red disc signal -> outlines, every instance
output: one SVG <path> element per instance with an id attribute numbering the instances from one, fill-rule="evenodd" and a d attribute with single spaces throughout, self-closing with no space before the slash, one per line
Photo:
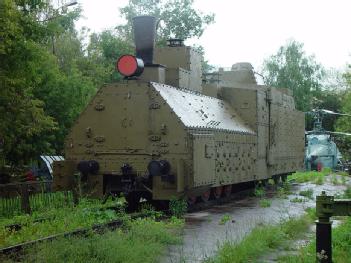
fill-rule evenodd
<path id="1" fill-rule="evenodd" d="M 117 62 L 117 69 L 122 75 L 127 77 L 138 76 L 142 73 L 144 68 L 144 64 L 142 60 L 132 55 L 124 55 L 120 57 Z"/>

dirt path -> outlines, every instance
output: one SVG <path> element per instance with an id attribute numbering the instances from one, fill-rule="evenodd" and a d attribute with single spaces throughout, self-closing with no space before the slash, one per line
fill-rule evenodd
<path id="1" fill-rule="evenodd" d="M 272 224 L 280 222 L 284 219 L 291 217 L 295 217 L 303 214 L 306 208 L 315 206 L 315 201 L 308 199 L 304 202 L 291 202 L 290 200 L 303 197 L 299 196 L 300 191 L 313 189 L 313 196 L 319 195 L 322 191 L 326 191 L 329 195 L 342 194 L 346 187 L 345 185 L 336 185 L 332 184 L 332 178 L 330 175 L 323 185 L 317 185 L 310 183 L 296 184 L 292 184 L 291 188 L 292 194 L 288 195 L 288 199 L 279 198 L 274 195 L 274 191 L 267 191 L 268 199 L 272 206 L 266 208 L 260 207 L 260 198 L 256 197 L 250 197 L 222 205 L 215 206 L 200 212 L 190 213 L 185 216 L 186 224 L 184 229 L 183 244 L 179 246 L 173 246 L 168 249 L 168 253 L 162 260 L 162 262 L 172 263 L 185 262 L 201 262 L 208 257 L 213 256 L 219 247 L 226 241 L 238 242 L 255 227 L 259 225 L 268 223 Z M 265 262 L 274 262 L 274 258 L 268 256 Z"/>

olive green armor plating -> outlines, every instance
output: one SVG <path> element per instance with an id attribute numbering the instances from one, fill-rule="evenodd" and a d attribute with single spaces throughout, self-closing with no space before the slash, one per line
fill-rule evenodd
<path id="1" fill-rule="evenodd" d="M 173 197 L 188 196 L 198 196 L 214 187 L 261 180 L 290 173 L 304 168 L 304 114 L 295 109 L 294 100 L 287 90 L 273 88 L 257 84 L 252 67 L 249 63 L 234 64 L 231 70 L 220 70 L 202 80 L 201 55 L 190 47 L 179 44 L 155 49 L 152 65 L 145 65 L 144 71 L 139 77 L 127 78 L 121 82 L 105 85 L 99 89 L 97 93 L 75 123 L 66 139 L 65 150 L 66 160 L 54 163 L 54 184 L 57 189 L 66 189 L 72 187 L 73 177 L 81 161 L 93 161 L 94 171 L 88 169 L 84 177 L 87 186 L 86 191 L 96 196 L 101 196 L 109 192 L 130 194 L 134 192 L 152 200 L 168 200 Z"/>

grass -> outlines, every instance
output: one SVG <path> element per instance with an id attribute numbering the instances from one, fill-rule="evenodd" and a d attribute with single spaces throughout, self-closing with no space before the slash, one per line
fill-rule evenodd
<path id="1" fill-rule="evenodd" d="M 51 235 L 57 234 L 69 231 L 79 228 L 85 228 L 90 227 L 94 224 L 98 224 L 103 223 L 125 216 L 123 213 L 117 213 L 113 210 L 101 210 L 101 208 L 105 206 L 90 200 L 82 200 L 77 207 L 67 207 L 59 209 L 53 209 L 42 212 L 36 212 L 31 215 L 24 215 L 16 216 L 11 219 L 4 219 L 0 221 L 0 247 L 5 247 Z M 12 231 L 5 226 L 10 224 L 22 224 L 22 228 L 18 231 Z M 38 222 L 35 221 L 40 218 L 45 220 Z"/>
<path id="2" fill-rule="evenodd" d="M 335 185 L 341 185 L 342 183 L 342 181 L 338 179 L 337 175 L 333 174 L 331 180 L 332 184 Z"/>
<path id="3" fill-rule="evenodd" d="M 269 225 L 259 226 L 253 229 L 251 233 L 248 235 L 239 243 L 226 242 L 219 250 L 216 256 L 208 259 L 206 263 L 238 263 L 255 262 L 256 259 L 271 249 L 275 249 L 284 245 L 284 244 L 306 232 L 312 222 L 311 213 L 310 211 L 300 218 L 292 218 L 278 225 Z"/>
<path id="4" fill-rule="evenodd" d="M 337 171 L 336 174 L 341 175 L 343 177 L 349 176 L 348 172 L 342 171 Z"/>
<path id="5" fill-rule="evenodd" d="M 322 185 L 324 183 L 325 177 L 325 176 L 329 175 L 333 173 L 331 169 L 329 168 L 323 168 L 322 172 L 312 171 L 300 172 L 296 172 L 288 176 L 288 180 L 291 181 L 295 181 L 298 183 L 311 182 L 318 185 Z M 336 172 L 336 174 L 333 174 L 331 179 L 331 183 L 335 185 L 345 185 L 346 183 L 346 176 L 348 176 L 348 174 L 344 172 Z M 338 176 L 341 176 L 340 180 L 339 181 Z"/>
<path id="6" fill-rule="evenodd" d="M 43 192 L 41 193 L 37 193 L 29 196 L 29 201 L 31 210 L 35 212 L 53 208 L 60 208 L 69 206 L 73 206 L 73 197 L 71 192 L 49 192 L 47 193 Z M 8 218 L 17 215 L 23 214 L 23 211 L 21 209 L 21 198 L 18 196 L 10 198 L 0 198 L 0 218 Z"/>
<path id="7" fill-rule="evenodd" d="M 111 262 L 136 263 L 140 262 L 145 263 L 157 262 L 162 253 L 167 245 L 176 244 L 181 243 L 180 231 L 183 221 L 174 218 L 170 221 L 166 222 L 156 222 L 151 219 L 141 219 L 133 221 L 129 221 L 124 228 L 112 232 L 108 232 L 102 235 L 92 234 L 84 238 L 74 237 L 76 238 L 64 238 L 50 242 L 46 242 L 35 246 L 26 250 L 22 259 L 26 262 L 83 262 Z"/>
<path id="8" fill-rule="evenodd" d="M 265 198 L 266 196 L 266 191 L 264 187 L 265 186 L 259 185 L 255 187 L 253 195 L 261 199 L 259 201 L 259 206 L 265 208 L 269 207 L 271 206 L 271 202 L 267 199 Z"/>
<path id="9" fill-rule="evenodd" d="M 260 186 L 257 186 L 254 191 L 254 196 L 261 198 L 265 196 L 266 194 L 266 189 L 265 191 L 264 187 Z"/>
<path id="10" fill-rule="evenodd" d="M 347 221 L 342 224 L 333 230 L 332 236 L 333 262 L 338 263 L 344 263 L 351 262 L 351 218 L 348 218 Z M 316 259 L 315 250 L 315 241 L 312 241 L 309 245 L 299 250 L 297 255 L 292 255 L 281 257 L 278 262 L 285 263 L 315 263 L 315 257 Z"/>
<path id="11" fill-rule="evenodd" d="M 342 185 L 346 185 L 346 176 L 342 176 L 341 179 L 341 183 Z"/>
<path id="12" fill-rule="evenodd" d="M 304 190 L 299 192 L 299 195 L 302 196 L 303 196 L 307 198 L 312 200 L 314 199 L 313 197 L 313 193 L 314 193 L 313 189 L 309 188 L 311 189 Z"/>
<path id="13" fill-rule="evenodd" d="M 291 199 L 290 202 L 295 203 L 301 203 L 305 202 L 305 199 L 303 198 L 295 197 Z"/>
<path id="14" fill-rule="evenodd" d="M 231 219 L 230 215 L 223 215 L 219 223 L 219 225 L 224 225 L 231 220 Z"/>
<path id="15" fill-rule="evenodd" d="M 314 208 L 308 207 L 310 208 L 306 208 L 305 211 L 307 214 L 309 219 L 310 218 L 313 222 L 317 219 L 316 214 L 316 209 Z"/>
<path id="16" fill-rule="evenodd" d="M 351 199 L 351 187 L 350 186 L 345 190 L 343 198 Z"/>
<path id="17" fill-rule="evenodd" d="M 339 193 L 335 195 L 334 196 L 335 199 L 351 199 L 351 186 L 348 186 L 345 191 L 341 194 L 342 193 Z"/>
<path id="18" fill-rule="evenodd" d="M 332 238 L 333 262 L 338 263 L 344 263 L 351 262 L 351 219 L 349 216 L 341 225 L 332 230 Z M 316 258 L 315 249 L 316 244 L 314 240 L 306 246 L 300 249 L 296 255 L 289 255 L 281 257 L 278 262 L 285 263 L 314 263 Z M 341 198 L 351 198 L 351 187 L 349 186 L 345 191 Z M 316 219 L 315 209 L 308 209 L 307 212 L 311 218 Z"/>
<path id="19" fill-rule="evenodd" d="M 288 180 L 291 181 L 295 181 L 298 183 L 311 182 L 320 185 L 324 183 L 324 177 L 332 173 L 331 169 L 329 168 L 325 168 L 320 172 L 314 171 L 300 172 L 296 172 L 288 176 Z"/>
<path id="20" fill-rule="evenodd" d="M 346 176 L 342 174 L 341 175 L 339 171 L 338 174 L 333 174 L 331 181 L 333 185 L 346 185 L 346 180 L 347 176 Z"/>
<path id="21" fill-rule="evenodd" d="M 170 212 L 171 210 L 172 215 L 178 218 L 180 218 L 186 213 L 188 208 L 187 203 L 188 202 L 184 199 L 171 198 L 169 205 Z"/>
<path id="22" fill-rule="evenodd" d="M 267 199 L 261 199 L 259 202 L 259 206 L 263 208 L 266 208 L 271 206 L 271 202 Z"/>
<path id="23" fill-rule="evenodd" d="M 277 195 L 280 199 L 281 198 L 287 199 L 289 194 L 293 193 L 291 191 L 291 186 L 289 182 L 283 182 L 282 186 L 278 186 L 277 191 Z"/>

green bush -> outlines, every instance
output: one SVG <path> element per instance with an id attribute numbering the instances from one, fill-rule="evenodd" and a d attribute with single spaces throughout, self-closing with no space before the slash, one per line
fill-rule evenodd
<path id="1" fill-rule="evenodd" d="M 176 218 L 180 218 L 187 212 L 188 206 L 187 208 L 187 203 L 185 199 L 181 199 L 173 198 L 170 200 L 169 207 L 171 212 L 173 216 L 178 217 Z"/>

